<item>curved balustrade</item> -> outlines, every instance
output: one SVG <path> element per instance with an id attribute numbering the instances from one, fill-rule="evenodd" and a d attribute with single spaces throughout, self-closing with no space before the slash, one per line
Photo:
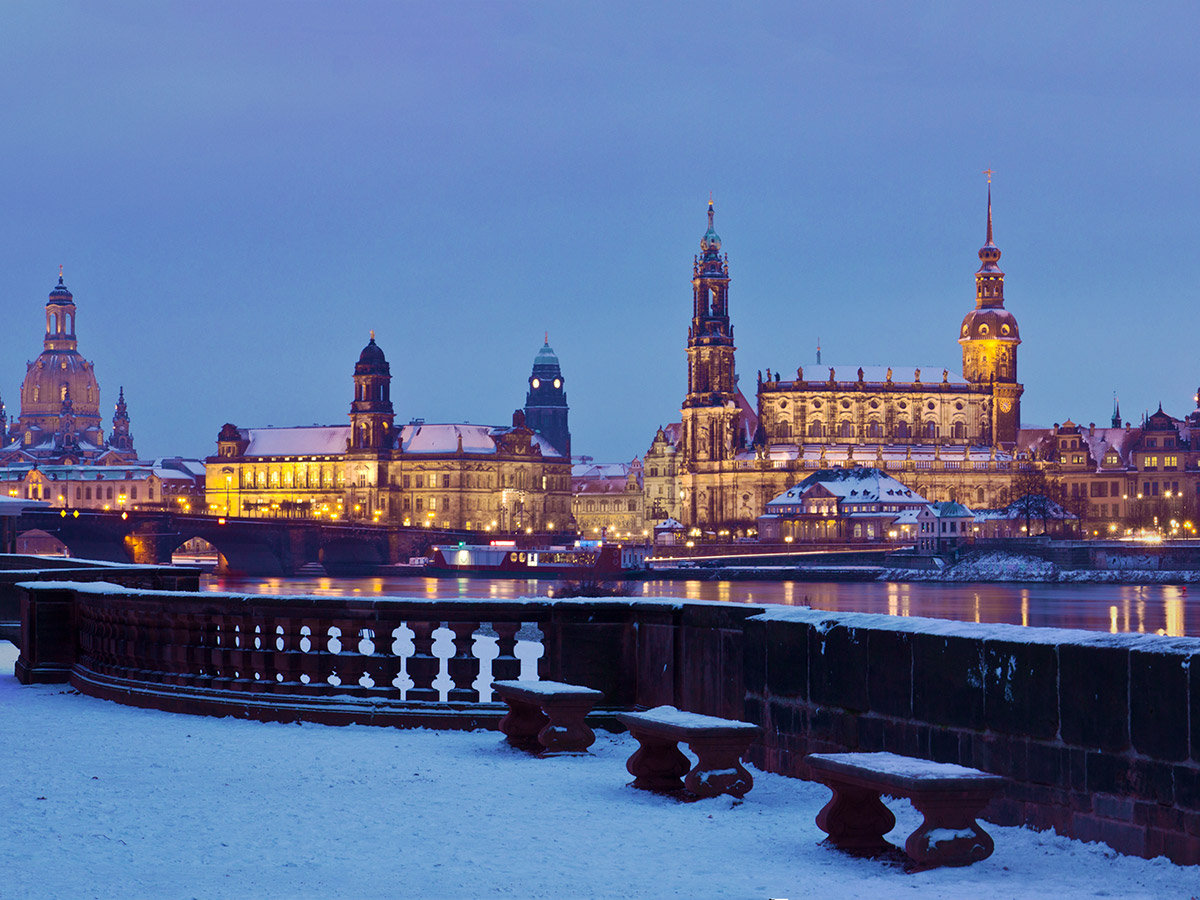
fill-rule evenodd
<path id="1" fill-rule="evenodd" d="M 110 585 L 24 584 L 30 626 L 18 669 L 23 681 L 69 681 L 81 692 L 136 705 L 179 711 L 268 719 L 474 727 L 493 724 L 503 707 L 491 701 L 491 681 L 535 677 L 582 684 L 604 691 L 605 701 L 596 708 L 604 716 L 619 710 L 677 700 L 672 674 L 687 631 L 719 634 L 723 621 L 739 633 L 742 619 L 760 610 L 662 601 L 553 600 L 505 601 L 274 597 L 131 590 Z M 740 709 L 741 695 L 720 687 L 697 701 L 715 713 L 723 705 Z M 740 656 L 728 662 L 740 670 Z"/>

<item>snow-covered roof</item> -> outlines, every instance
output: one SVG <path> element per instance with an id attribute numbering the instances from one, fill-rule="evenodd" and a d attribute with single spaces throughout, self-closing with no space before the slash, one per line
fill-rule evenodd
<path id="1" fill-rule="evenodd" d="M 463 453 L 486 454 L 496 454 L 496 443 L 492 436 L 494 430 L 491 426 L 462 423 L 433 424 L 413 423 L 400 428 L 400 444 L 405 453 L 417 455 L 424 454 L 451 454 L 457 452 L 459 436 L 462 438 L 462 449 Z"/>
<path id="2" fill-rule="evenodd" d="M 974 512 L 962 504 L 951 501 L 930 502 L 925 509 L 928 514 L 936 518 L 974 518 Z"/>
<path id="3" fill-rule="evenodd" d="M 685 530 L 686 526 L 672 517 L 669 518 L 655 525 L 654 528 L 655 532 L 664 531 L 680 531 Z"/>
<path id="4" fill-rule="evenodd" d="M 250 441 L 243 455 L 259 457 L 336 455 L 344 453 L 350 436 L 350 425 L 306 426 L 274 427 L 240 429 L 244 439 Z"/>
<path id="5" fill-rule="evenodd" d="M 912 505 L 927 503 L 924 498 L 884 472 L 874 468 L 819 469 L 768 503 L 768 509 L 775 506 L 796 504 L 812 488 L 818 485 L 844 502 L 890 502 Z"/>
<path id="6" fill-rule="evenodd" d="M 4 497 L 0 497 L 0 516 L 7 517 L 15 517 L 19 516 L 27 509 L 48 508 L 50 504 L 46 501 Z"/>

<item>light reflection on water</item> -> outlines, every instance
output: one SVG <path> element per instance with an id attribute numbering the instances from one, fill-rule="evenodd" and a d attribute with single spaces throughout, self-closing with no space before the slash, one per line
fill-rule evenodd
<path id="1" fill-rule="evenodd" d="M 1187 585 L 1031 584 L 980 583 L 958 584 L 882 582 L 840 582 L 653 580 L 634 582 L 634 596 L 683 598 L 693 600 L 808 606 L 827 611 L 880 613 L 903 616 L 919 616 L 977 622 L 1200 637 L 1200 587 L 1193 601 Z M 516 578 L 444 578 L 398 577 L 334 578 L 327 577 L 239 578 L 205 576 L 203 588 L 244 593 L 422 597 L 432 599 L 488 599 L 505 600 L 545 595 L 555 587 L 554 581 Z"/>

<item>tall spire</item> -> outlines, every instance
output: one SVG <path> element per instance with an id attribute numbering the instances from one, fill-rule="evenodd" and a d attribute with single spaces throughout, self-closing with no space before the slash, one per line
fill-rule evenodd
<path id="1" fill-rule="evenodd" d="M 993 240 L 992 207 L 990 185 L 990 177 L 989 175 L 988 188 L 987 222 L 986 244 L 994 247 Z"/>
<path id="2" fill-rule="evenodd" d="M 1113 428 L 1121 428 L 1121 416 L 1119 408 L 1119 399 L 1114 391 L 1114 410 L 1112 416 L 1111 423 Z"/>

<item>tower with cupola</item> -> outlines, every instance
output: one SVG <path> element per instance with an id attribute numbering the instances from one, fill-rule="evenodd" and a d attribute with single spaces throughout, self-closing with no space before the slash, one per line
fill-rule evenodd
<path id="1" fill-rule="evenodd" d="M 110 432 L 108 443 L 111 448 L 134 453 L 133 436 L 130 431 L 130 419 L 128 413 L 126 401 L 123 392 L 123 386 L 121 386 L 112 421 L 112 428 Z"/>
<path id="2" fill-rule="evenodd" d="M 548 332 L 544 344 L 535 357 L 529 381 L 524 410 L 526 427 L 539 434 L 553 445 L 563 457 L 570 458 L 571 442 L 568 424 L 568 406 L 565 391 L 565 384 L 558 357 L 548 343 Z"/>
<path id="3" fill-rule="evenodd" d="M 962 348 L 964 379 L 972 384 L 990 385 L 992 394 L 990 411 L 991 443 L 997 446 L 1010 446 L 1015 444 L 1020 427 L 1020 401 L 1024 387 L 1017 381 L 1017 348 L 1021 342 L 1016 318 L 1005 308 L 1004 275 L 998 264 L 1002 253 L 993 241 L 992 208 L 989 172 L 986 242 L 978 252 L 981 265 L 975 275 L 976 289 L 975 308 L 964 317 L 960 330 L 959 342 Z"/>
<path id="4" fill-rule="evenodd" d="M 354 371 L 354 397 L 350 410 L 351 425 L 350 450 L 389 450 L 394 442 L 394 410 L 390 398 L 390 367 L 381 348 L 376 344 L 373 330 L 369 342 L 362 350 Z"/>

